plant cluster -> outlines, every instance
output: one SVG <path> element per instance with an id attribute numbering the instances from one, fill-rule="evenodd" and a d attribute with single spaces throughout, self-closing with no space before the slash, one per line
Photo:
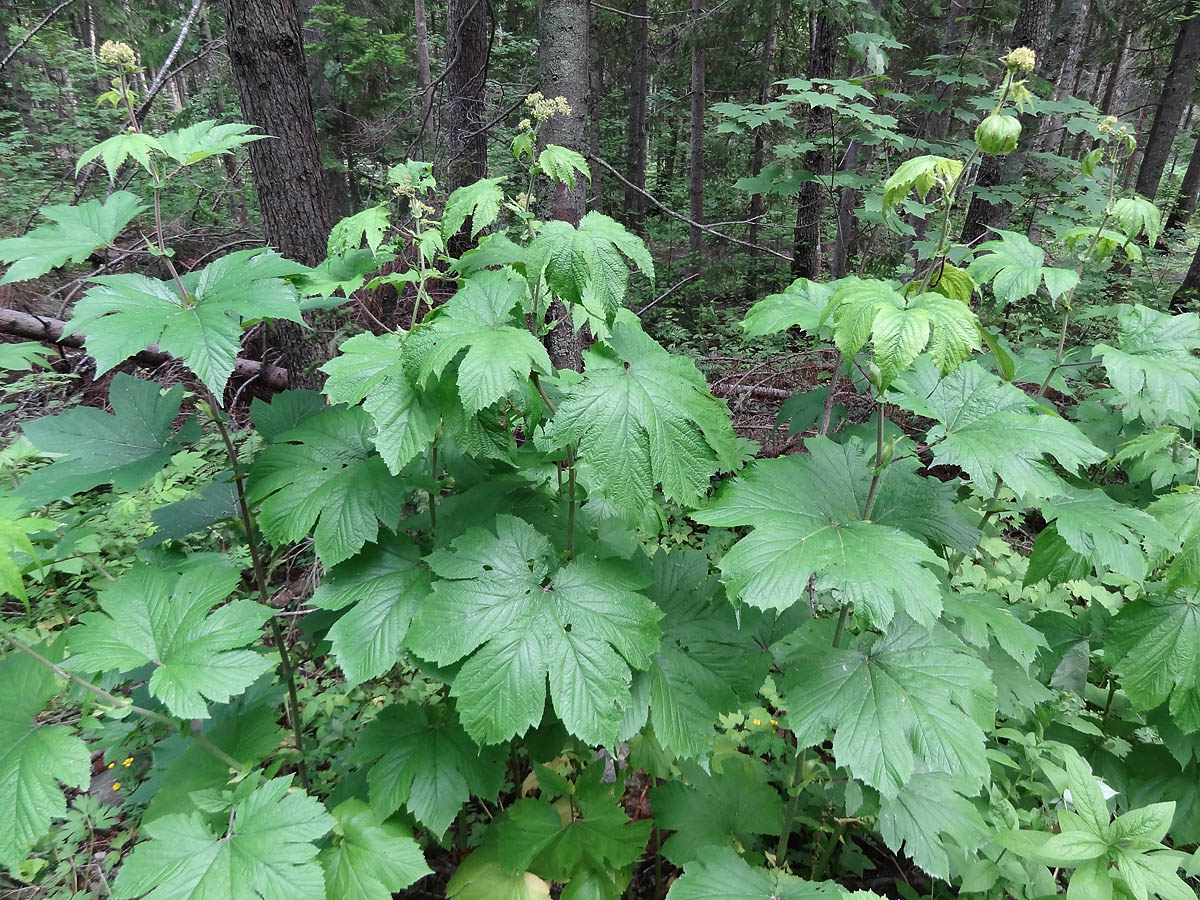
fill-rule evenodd
<path id="1" fill-rule="evenodd" d="M 25 424 L 24 435 L 48 464 L 21 467 L 1 520 L 0 585 L 12 599 L 0 675 L 0 862 L 17 881 L 78 889 L 81 868 L 119 898 L 221 897 L 380 900 L 440 871 L 454 900 L 622 898 L 650 881 L 671 900 L 846 897 L 917 896 L 1191 898 L 1200 836 L 1200 459 L 1192 435 L 1200 399 L 1200 317 L 1080 296 L 1081 274 L 1157 238 L 1158 210 L 1116 190 L 1116 163 L 1132 150 L 1128 134 L 1109 125 L 1082 165 L 1108 192 L 1099 218 L 1056 234 L 1060 260 L 1013 231 L 969 249 L 952 243 L 949 224 L 973 160 L 1009 150 L 1009 123 L 991 121 L 965 159 L 925 155 L 902 162 L 881 188 L 884 221 L 914 194 L 939 213 L 927 265 L 907 283 L 851 276 L 821 285 L 803 279 L 755 304 L 743 322 L 750 336 L 795 330 L 838 352 L 834 381 L 850 380 L 873 400 L 873 422 L 856 426 L 833 414 L 834 384 L 817 396 L 803 453 L 757 461 L 692 361 L 663 349 L 623 305 L 632 272 L 654 275 L 647 247 L 613 219 L 592 211 L 578 225 L 537 219 L 536 185 L 591 177 L 579 153 L 539 142 L 539 129 L 563 104 L 539 97 L 512 148 L 527 177 L 515 195 L 499 177 L 454 190 L 438 213 L 431 167 L 410 161 L 389 170 L 394 199 L 341 221 L 330 237 L 330 260 L 313 270 L 261 249 L 231 253 L 190 274 L 177 272 L 161 226 L 160 195 L 178 172 L 253 139 L 244 126 L 204 123 L 154 137 L 133 129 L 86 153 L 114 170 L 129 157 L 150 175 L 149 203 L 129 192 L 48 212 L 52 223 L 0 245 L 10 282 L 83 258 L 141 220 L 169 276 L 97 276 L 69 322 L 104 373 L 153 342 L 181 359 L 202 389 L 191 394 L 119 373 L 111 379 L 109 412 L 81 406 Z M 341 305 L 357 286 L 388 283 L 416 292 L 410 328 L 351 336 L 325 366 L 324 393 L 290 390 L 252 404 L 245 424 L 224 403 L 245 326 Z M 1008 339 L 1007 314 L 1041 294 L 1057 308 L 1061 325 L 1048 352 Z M 580 372 L 557 367 L 544 346 L 562 309 L 594 337 Z M 1017 49 L 990 105 L 1003 120 L 1032 61 Z M 1100 343 L 1070 346 L 1071 321 L 1114 322 Z M 125 511 L 149 539 L 111 554 Z M 427 284 L 453 280 L 453 296 L 435 307 Z M 913 867 L 893 888 L 887 865 L 903 854 Z M 413 268 L 376 276 L 405 247 Z"/>

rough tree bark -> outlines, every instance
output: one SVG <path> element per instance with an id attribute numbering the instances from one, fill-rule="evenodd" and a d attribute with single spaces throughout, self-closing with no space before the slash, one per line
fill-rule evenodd
<path id="1" fill-rule="evenodd" d="M 1200 56 L 1200 7 L 1194 0 L 1188 4 L 1189 17 L 1181 25 L 1174 45 L 1171 63 L 1156 106 L 1154 121 L 1147 139 L 1135 187 L 1136 192 L 1151 200 L 1155 198 L 1184 110 L 1193 87 Z"/>
<path id="2" fill-rule="evenodd" d="M 1088 21 L 1091 8 L 1090 0 L 1063 0 L 1051 29 L 1051 42 L 1052 46 L 1067 48 L 1055 77 L 1053 99 L 1060 102 L 1075 94 L 1081 81 L 1080 59 L 1088 29 Z M 1053 150 L 1062 144 L 1063 120 L 1059 117 L 1050 117 L 1044 122 L 1039 139 L 1042 149 Z"/>
<path id="3" fill-rule="evenodd" d="M 542 92 L 547 98 L 564 97 L 570 107 L 570 115 L 555 115 L 541 130 L 541 140 L 585 153 L 588 85 L 588 29 L 587 0 L 539 0 L 540 35 L 540 68 Z M 569 311 L 560 299 L 554 298 L 549 313 L 558 322 L 546 339 L 547 350 L 554 365 L 560 369 L 582 370 L 582 345 Z M 587 195 L 586 179 L 577 179 L 573 189 L 561 184 L 555 185 L 550 201 L 550 217 L 577 226 L 585 212 Z"/>
<path id="4" fill-rule="evenodd" d="M 649 86 L 650 16 L 650 0 L 635 0 L 630 26 L 632 31 L 633 55 L 628 92 L 629 113 L 627 127 L 626 178 L 634 187 L 625 189 L 625 205 L 628 221 L 632 229 L 641 234 L 644 230 L 645 199 L 638 189 L 645 191 L 646 184 L 647 156 L 647 107 Z"/>
<path id="5" fill-rule="evenodd" d="M 447 186 L 450 191 L 487 176 L 487 151 L 484 108 L 484 93 L 488 63 L 488 25 L 486 0 L 448 0 L 446 18 L 446 120 L 450 158 L 447 171 Z"/>
<path id="6" fill-rule="evenodd" d="M 418 73 L 418 115 L 423 131 L 429 128 L 433 99 L 427 18 L 425 0 L 414 0 L 414 26 Z"/>
<path id="7" fill-rule="evenodd" d="M 596 6 L 590 1 L 587 5 L 588 27 L 588 89 L 587 106 L 590 113 L 586 118 L 586 136 L 589 155 L 593 158 L 601 158 L 602 125 L 601 100 L 605 94 L 604 78 L 606 57 L 600 53 L 601 40 Z M 591 190 L 587 207 L 602 213 L 605 207 L 603 169 L 596 168 L 592 171 Z"/>
<path id="8" fill-rule="evenodd" d="M 802 185 L 799 197 L 793 253 L 792 272 L 795 277 L 819 278 L 821 274 L 821 224 L 827 201 L 828 186 L 823 180 L 828 178 L 832 164 L 829 146 L 829 133 L 832 127 L 832 114 L 828 109 L 810 108 L 807 118 L 809 139 L 817 143 L 817 149 L 808 151 L 805 156 L 805 168 L 817 178 Z M 828 3 L 822 2 L 813 7 L 810 13 L 810 47 L 808 77 L 826 79 L 833 78 L 836 45 L 835 26 L 831 18 Z"/>
<path id="9" fill-rule="evenodd" d="M 1024 46 L 1033 49 L 1041 56 L 1044 48 L 1051 7 L 1050 0 L 1021 0 L 1019 12 L 1010 37 L 1009 45 L 1013 48 Z M 973 243 L 988 233 L 989 226 L 1002 222 L 1008 215 L 1008 204 L 988 202 L 976 189 L 968 208 L 960 238 L 962 243 Z M 991 188 L 1005 182 L 1007 176 L 1019 178 L 1023 168 L 1023 152 L 1019 149 L 1008 157 L 986 156 L 980 161 L 975 182 L 975 188 Z"/>
<path id="10" fill-rule="evenodd" d="M 945 56 L 957 55 L 961 58 L 957 74 L 962 75 L 963 68 L 966 32 L 966 25 L 971 13 L 972 0 L 950 0 L 947 9 L 940 53 Z M 932 117 L 926 130 L 926 137 L 931 140 L 943 140 L 947 135 L 953 118 L 955 87 L 952 83 L 942 87 L 940 98 L 945 105 L 944 109 Z"/>
<path id="11" fill-rule="evenodd" d="M 691 0 L 692 31 L 691 64 L 691 104 L 689 154 L 690 175 L 689 180 L 689 215 L 694 223 L 704 224 L 704 124 L 705 102 L 705 48 L 702 34 L 703 0 Z M 694 272 L 702 269 L 703 233 L 701 229 L 694 225 L 689 228 L 689 252 L 693 258 Z"/>
<path id="12" fill-rule="evenodd" d="M 1110 74 L 1105 89 L 1101 111 L 1106 115 L 1116 115 L 1115 111 L 1123 99 L 1119 95 L 1119 87 L 1123 80 L 1133 28 L 1129 24 L 1130 13 L 1127 11 L 1121 22 L 1121 32 Z"/>
<path id="13" fill-rule="evenodd" d="M 244 119 L 275 139 L 251 142 L 248 148 L 266 239 L 285 256 L 310 266 L 323 261 L 332 220 L 324 183 L 299 22 L 294 5 L 288 0 L 225 0 L 228 56 Z M 274 336 L 294 386 L 317 388 L 323 380 L 315 368 L 327 358 L 326 348 L 299 325 L 283 322 L 275 325 Z"/>
<path id="14" fill-rule="evenodd" d="M 1179 192 L 1167 220 L 1164 232 L 1169 232 L 1185 227 L 1188 223 L 1195 211 L 1200 190 L 1200 137 L 1198 137 L 1184 174 Z"/>

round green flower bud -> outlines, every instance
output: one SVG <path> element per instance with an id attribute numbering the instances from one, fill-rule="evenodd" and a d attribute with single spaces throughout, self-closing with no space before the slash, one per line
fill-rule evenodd
<path id="1" fill-rule="evenodd" d="M 982 153 L 990 155 L 1007 155 L 1015 149 L 1022 129 L 1019 120 L 1013 116 L 993 113 L 985 118 L 977 127 L 975 137 Z"/>

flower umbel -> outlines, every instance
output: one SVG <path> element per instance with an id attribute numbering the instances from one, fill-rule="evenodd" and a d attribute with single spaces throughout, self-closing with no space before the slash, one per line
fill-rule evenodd
<path id="1" fill-rule="evenodd" d="M 137 70 L 137 61 L 136 54 L 132 47 L 123 42 L 113 41 L 105 41 L 101 46 L 98 52 L 98 56 L 101 62 L 114 66 L 127 73 Z"/>
<path id="2" fill-rule="evenodd" d="M 1036 52 L 1027 47 L 1019 47 L 1012 50 L 1000 60 L 1009 71 L 1016 75 L 1024 75 L 1032 72 L 1036 64 Z"/>

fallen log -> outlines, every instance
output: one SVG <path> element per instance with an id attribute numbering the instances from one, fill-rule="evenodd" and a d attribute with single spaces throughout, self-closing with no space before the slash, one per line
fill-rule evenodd
<path id="1" fill-rule="evenodd" d="M 0 309 L 0 332 L 18 337 L 74 348 L 84 348 L 85 336 L 76 334 L 63 334 L 65 322 L 55 318 L 31 314 L 10 309 Z M 245 378 L 256 378 L 258 383 L 269 389 L 279 391 L 286 389 L 288 385 L 288 374 L 286 369 L 264 364 L 258 361 L 238 358 L 235 363 L 234 376 Z M 155 345 L 151 345 L 131 358 L 138 364 L 145 367 L 153 367 L 169 362 L 173 358 Z"/>
<path id="2" fill-rule="evenodd" d="M 792 391 L 762 386 L 742 385 L 714 384 L 711 389 L 714 395 L 720 397 L 730 397 L 740 395 L 749 395 L 759 399 L 772 400 L 788 400 L 794 395 Z"/>

